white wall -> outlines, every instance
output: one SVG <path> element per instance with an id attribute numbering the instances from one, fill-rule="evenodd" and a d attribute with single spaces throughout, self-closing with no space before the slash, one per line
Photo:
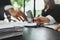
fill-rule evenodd
<path id="1" fill-rule="evenodd" d="M 60 4 L 60 0 L 55 0 L 56 5 L 57 4 Z"/>

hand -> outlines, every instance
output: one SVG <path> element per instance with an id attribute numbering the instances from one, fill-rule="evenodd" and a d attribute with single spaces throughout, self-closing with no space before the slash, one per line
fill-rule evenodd
<path id="1" fill-rule="evenodd" d="M 27 21 L 27 18 L 25 14 L 20 10 L 17 11 L 12 8 L 8 10 L 11 15 L 20 21 L 20 19 L 23 21 Z"/>
<path id="2" fill-rule="evenodd" d="M 44 16 L 40 17 L 35 17 L 34 20 L 36 23 L 40 24 L 43 23 L 41 24 L 45 23 L 48 23 L 50 20 L 46 17 L 42 17 Z"/>
<path id="3" fill-rule="evenodd" d="M 56 26 L 55 30 L 58 30 L 60 33 L 60 24 Z"/>

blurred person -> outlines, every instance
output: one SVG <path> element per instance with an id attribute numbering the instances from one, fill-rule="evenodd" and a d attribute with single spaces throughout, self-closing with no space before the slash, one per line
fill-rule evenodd
<path id="1" fill-rule="evenodd" d="M 45 4 L 45 7 L 42 11 L 42 16 L 40 17 L 35 17 L 34 19 L 36 23 L 40 24 L 43 23 L 41 24 L 48 23 L 49 24 L 60 23 L 60 7 L 59 6 L 55 4 L 54 0 L 44 0 Z M 57 25 L 57 27 L 58 27 L 58 26 Z M 56 27 L 56 29 L 57 29 L 57 28 Z"/>

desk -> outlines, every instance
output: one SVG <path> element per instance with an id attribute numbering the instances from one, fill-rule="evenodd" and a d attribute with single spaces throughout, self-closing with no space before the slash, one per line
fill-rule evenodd
<path id="1" fill-rule="evenodd" d="M 23 31 L 23 28 L 17 27 L 16 28 L 14 27 L 12 28 L 6 28 L 0 29 L 0 39 L 11 38 L 9 37 L 19 36 L 23 34 L 22 29 Z"/>
<path id="2" fill-rule="evenodd" d="M 31 28 L 25 27 L 23 31 L 23 36 L 24 40 L 60 40 L 60 32 L 54 30 L 49 28 L 44 27 L 36 28 Z"/>
<path id="3" fill-rule="evenodd" d="M 23 34 L 22 31 L 23 26 L 22 28 L 21 25 L 18 25 L 22 23 L 16 22 L 7 23 L 3 21 L 0 21 L 0 39 L 3 39 L 11 37 L 18 36 Z M 22 30 L 20 31 L 16 31 L 15 29 Z"/>
<path id="4" fill-rule="evenodd" d="M 27 28 L 27 27 L 25 27 L 23 28 L 23 32 L 6 32 L 5 34 L 4 32 L 0 33 L 0 39 L 3 39 L 3 38 L 9 38 L 9 37 L 18 36 L 18 35 L 22 35 L 22 33 L 23 33 L 23 38 L 24 38 L 24 40 L 60 40 L 60 32 L 58 32 L 52 29 L 50 29 L 45 27 L 40 27 L 40 28 Z M 27 23 L 18 23 L 18 22 L 8 23 L 6 24 L 4 23 L 5 26 L 3 26 L 3 23 L 0 23 L 0 26 L 2 26 L 0 29 L 4 29 L 4 28 L 11 28 L 15 26 L 23 26 L 23 24 L 27 25 Z M 29 24 L 30 25 L 30 24 Z M 34 25 L 34 24 L 33 24 Z M 32 26 L 32 25 L 31 25 Z M 6 26 L 6 27 L 5 26 Z"/>

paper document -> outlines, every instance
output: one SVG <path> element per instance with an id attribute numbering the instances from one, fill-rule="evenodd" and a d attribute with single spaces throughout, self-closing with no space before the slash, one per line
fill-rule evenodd
<path id="1" fill-rule="evenodd" d="M 6 23 L 8 22 L 1 21 L 0 24 L 0 29 L 7 28 L 18 27 L 23 27 L 27 25 L 29 26 L 33 26 L 37 24 L 36 23 L 32 23 L 24 22 L 12 22 Z"/>

